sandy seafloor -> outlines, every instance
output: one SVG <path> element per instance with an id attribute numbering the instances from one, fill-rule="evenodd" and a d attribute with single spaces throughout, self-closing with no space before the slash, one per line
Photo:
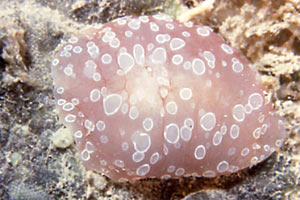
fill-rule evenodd
<path id="1" fill-rule="evenodd" d="M 235 0 L 231 1 L 216 0 L 212 8 L 202 8 L 196 0 L 170 1 L 148 0 L 67 0 L 1 0 L 0 7 L 0 200 L 79 199 L 184 199 L 189 200 L 212 199 L 253 199 L 300 199 L 300 143 L 300 130 L 299 126 L 300 110 L 300 0 Z M 167 13 L 177 18 L 183 14 L 185 19 L 212 27 L 214 31 L 219 33 L 234 47 L 241 50 L 246 57 L 252 62 L 262 77 L 263 82 L 278 112 L 283 118 L 288 137 L 281 149 L 264 162 L 234 174 L 211 179 L 205 178 L 185 178 L 177 180 L 143 180 L 132 183 L 115 184 L 103 176 L 87 170 L 81 163 L 71 138 L 66 135 L 58 141 L 52 140 L 53 136 L 66 134 L 60 129 L 63 125 L 58 120 L 53 94 L 53 83 L 50 71 L 50 64 L 59 46 L 74 33 L 93 24 L 105 23 L 121 16 L 151 14 L 160 12 Z"/>

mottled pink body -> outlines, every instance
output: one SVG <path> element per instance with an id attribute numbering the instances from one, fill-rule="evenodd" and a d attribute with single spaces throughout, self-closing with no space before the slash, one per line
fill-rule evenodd
<path id="1" fill-rule="evenodd" d="M 277 117 L 273 111 L 271 103 L 266 102 L 260 81 L 255 72 L 249 67 L 249 63 L 241 54 L 230 47 L 216 34 L 207 27 L 196 27 L 188 23 L 182 24 L 164 14 L 155 16 L 127 17 L 105 24 L 100 28 L 90 30 L 89 36 L 81 35 L 73 38 L 62 48 L 53 61 L 53 76 L 55 83 L 55 95 L 62 122 L 71 129 L 84 164 L 89 168 L 105 174 L 116 181 L 123 181 L 149 177 L 164 178 L 186 176 L 200 176 L 211 177 L 236 171 L 255 164 L 265 159 L 281 145 L 285 134 Z"/>

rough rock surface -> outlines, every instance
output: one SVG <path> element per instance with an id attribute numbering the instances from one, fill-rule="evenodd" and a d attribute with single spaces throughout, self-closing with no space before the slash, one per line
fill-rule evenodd
<path id="1" fill-rule="evenodd" d="M 299 34 L 300 26 L 300 0 L 248 1 L 236 0 L 232 1 L 216 0 L 212 8 L 200 13 L 192 9 L 201 7 L 201 1 L 192 0 L 176 1 L 133 0 L 123 1 L 103 1 L 75 0 L 71 3 L 63 0 L 41 0 L 17 1 L 3 0 L 0 4 L 0 147 L 0 195 L 2 199 L 37 199 L 41 196 L 45 199 L 190 199 L 211 199 L 221 197 L 225 199 L 299 199 L 300 130 L 299 126 L 300 114 L 299 104 L 300 42 Z M 58 47 L 75 32 L 87 28 L 92 24 L 104 23 L 121 16 L 130 15 L 152 14 L 163 11 L 176 17 L 184 13 L 194 22 L 210 26 L 219 33 L 234 47 L 241 50 L 244 54 L 255 66 L 262 76 L 265 85 L 278 111 L 283 117 L 289 136 L 281 150 L 259 165 L 232 175 L 211 179 L 205 178 L 193 179 L 185 178 L 177 180 L 144 180 L 133 183 L 114 184 L 104 177 L 87 170 L 83 166 L 73 145 L 59 149 L 51 139 L 52 135 L 63 126 L 58 120 L 53 97 L 53 84 L 50 72 L 50 63 Z"/>

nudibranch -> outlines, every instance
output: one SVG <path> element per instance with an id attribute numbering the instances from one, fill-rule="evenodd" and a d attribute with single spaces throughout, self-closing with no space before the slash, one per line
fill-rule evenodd
<path id="1" fill-rule="evenodd" d="M 284 140 L 285 134 L 282 122 L 273 109 L 272 104 L 267 98 L 259 77 L 247 59 L 238 51 L 232 48 L 218 35 L 206 26 L 195 26 L 191 23 L 181 23 L 167 15 L 153 15 L 155 16 L 124 17 L 92 29 L 85 33 L 72 36 L 58 52 L 52 62 L 52 73 L 55 85 L 55 97 L 60 119 L 71 130 L 82 161 L 87 168 L 106 175 L 115 181 L 129 181 L 145 178 L 177 178 L 182 176 L 211 177 L 232 173 L 262 161 L 280 147 Z"/>

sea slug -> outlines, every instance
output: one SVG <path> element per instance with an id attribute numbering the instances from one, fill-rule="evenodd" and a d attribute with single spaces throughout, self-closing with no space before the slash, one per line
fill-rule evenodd
<path id="1" fill-rule="evenodd" d="M 229 46 L 221 37 L 205 26 L 195 26 L 191 23 L 181 23 L 166 15 L 153 15 L 155 16 L 124 17 L 92 29 L 87 33 L 74 36 L 61 48 L 52 62 L 52 72 L 55 85 L 55 95 L 60 119 L 72 132 L 83 163 L 90 169 L 104 174 L 115 181 L 130 181 L 143 178 L 174 178 L 184 176 L 196 176 L 213 177 L 234 172 L 253 165 L 265 159 L 283 143 L 285 132 L 281 121 L 266 98 L 259 77 L 246 58 L 239 52 Z"/>

